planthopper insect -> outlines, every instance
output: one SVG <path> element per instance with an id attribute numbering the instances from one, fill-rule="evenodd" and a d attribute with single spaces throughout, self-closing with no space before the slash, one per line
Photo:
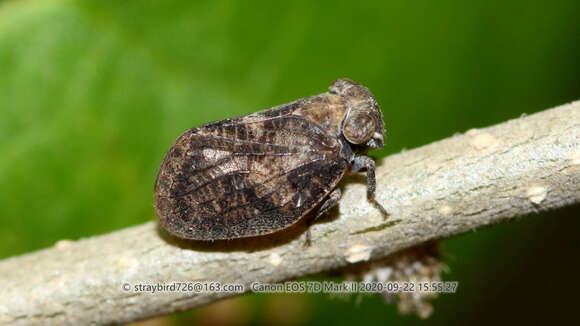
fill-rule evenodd
<path id="1" fill-rule="evenodd" d="M 381 111 L 370 91 L 365 87 L 349 79 L 337 79 L 329 87 L 330 93 L 324 93 L 244 116 L 210 123 L 191 129 L 180 135 L 167 153 L 159 169 L 155 186 L 155 207 L 161 226 L 174 235 L 185 239 L 206 240 L 231 239 L 269 234 L 287 228 L 312 211 L 316 219 L 337 204 L 342 194 L 336 185 L 346 173 L 367 170 L 367 198 L 387 218 L 387 212 L 375 199 L 375 165 L 373 159 L 363 154 L 368 150 L 384 146 L 385 129 Z"/>

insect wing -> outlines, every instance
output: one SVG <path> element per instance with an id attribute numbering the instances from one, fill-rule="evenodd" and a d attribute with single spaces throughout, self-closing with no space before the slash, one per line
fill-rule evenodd
<path id="1" fill-rule="evenodd" d="M 288 106 L 243 117 L 220 121 L 189 130 L 180 136 L 167 154 L 161 167 L 156 184 L 156 208 L 162 225 L 171 232 L 183 238 L 203 240 L 216 239 L 228 239 L 266 234 L 285 228 L 306 214 L 334 188 L 347 169 L 347 162 L 339 157 L 341 146 L 337 138 L 327 134 L 314 122 L 299 116 L 292 115 Z"/>

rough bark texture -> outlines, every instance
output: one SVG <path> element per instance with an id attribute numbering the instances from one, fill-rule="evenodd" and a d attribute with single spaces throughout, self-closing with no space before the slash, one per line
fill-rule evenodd
<path id="1" fill-rule="evenodd" d="M 356 262 L 379 259 L 400 250 L 435 239 L 447 237 L 531 213 L 569 205 L 580 202 L 580 101 L 488 128 L 469 131 L 426 146 L 387 157 L 377 163 L 377 200 L 387 208 L 391 216 L 386 222 L 378 210 L 367 202 L 364 178 L 355 176 L 345 178 L 341 184 L 343 195 L 338 212 L 312 226 L 312 246 L 304 248 L 305 222 L 289 230 L 263 237 L 210 243 L 177 240 L 159 229 L 155 221 L 109 234 L 76 241 L 61 240 L 52 248 L 0 261 L 0 324 L 13 325 L 97 325 L 127 322 L 199 306 L 233 294 L 223 293 L 140 293 L 122 291 L 122 284 L 130 284 L 181 281 L 211 281 L 245 284 L 247 290 L 253 281 L 276 282 L 343 267 Z"/>

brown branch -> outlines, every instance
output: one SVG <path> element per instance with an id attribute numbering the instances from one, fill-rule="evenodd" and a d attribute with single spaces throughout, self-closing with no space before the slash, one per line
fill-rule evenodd
<path id="1" fill-rule="evenodd" d="M 390 156 L 378 162 L 377 178 L 378 182 L 377 198 L 392 215 L 387 221 L 366 201 L 364 179 L 356 176 L 346 178 L 341 184 L 344 190 L 338 214 L 312 226 L 313 243 L 311 247 L 304 248 L 304 224 L 268 237 L 211 243 L 187 242 L 174 239 L 158 228 L 154 221 L 109 234 L 76 241 L 60 241 L 52 248 L 0 261 L 0 324 L 13 325 L 49 324 L 95 325 L 128 322 L 207 304 L 232 293 L 143 293 L 122 291 L 123 284 L 151 284 L 178 281 L 215 281 L 242 284 L 248 289 L 252 281 L 277 282 L 342 267 L 365 260 L 376 260 L 403 249 L 435 239 L 447 237 L 534 212 L 556 208 L 580 202 L 580 101 L 510 121 L 486 129 L 474 130 L 413 150 Z"/>

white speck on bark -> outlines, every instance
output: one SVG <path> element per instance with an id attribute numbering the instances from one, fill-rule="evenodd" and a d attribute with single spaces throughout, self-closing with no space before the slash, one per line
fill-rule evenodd
<path id="1" fill-rule="evenodd" d="M 569 157 L 570 166 L 571 165 L 580 165 L 580 152 L 576 152 L 578 153 L 572 153 Z"/>
<path id="2" fill-rule="evenodd" d="M 372 247 L 357 244 L 352 246 L 345 252 L 345 256 L 346 260 L 350 263 L 355 263 L 369 260 L 371 255 L 372 249 Z"/>
<path id="3" fill-rule="evenodd" d="M 465 135 L 469 136 L 473 136 L 477 134 L 479 132 L 478 129 L 474 128 L 472 129 L 470 129 L 465 132 Z"/>
<path id="4" fill-rule="evenodd" d="M 128 257 L 122 257 L 118 259 L 117 267 L 122 271 L 127 271 L 136 270 L 138 266 L 138 262 L 136 259 Z"/>
<path id="5" fill-rule="evenodd" d="M 279 266 L 282 260 L 279 254 L 277 253 L 271 253 L 269 256 L 269 262 L 274 266 Z"/>
<path id="6" fill-rule="evenodd" d="M 56 242 L 54 247 L 60 250 L 65 249 L 72 245 L 73 244 L 73 240 L 63 239 Z"/>
<path id="7" fill-rule="evenodd" d="M 492 135 L 488 133 L 483 133 L 474 136 L 471 142 L 471 146 L 478 151 L 481 151 L 489 149 L 496 143 L 497 139 Z"/>
<path id="8" fill-rule="evenodd" d="M 539 204 L 545 199 L 547 194 L 547 190 L 546 187 L 540 186 L 532 186 L 527 190 L 526 195 L 531 202 L 535 204 Z"/>
<path id="9" fill-rule="evenodd" d="M 447 205 L 442 205 L 439 209 L 439 213 L 442 215 L 446 216 L 450 215 L 453 211 L 451 207 Z"/>

